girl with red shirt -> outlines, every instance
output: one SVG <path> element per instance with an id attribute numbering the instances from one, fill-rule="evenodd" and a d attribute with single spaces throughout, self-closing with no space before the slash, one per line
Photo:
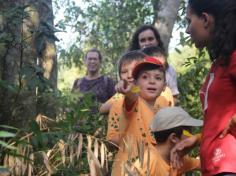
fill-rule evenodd
<path id="1" fill-rule="evenodd" d="M 203 176 L 218 175 L 222 176 L 231 175 L 236 175 L 236 0 L 189 0 L 187 10 L 186 18 L 188 22 L 188 26 L 186 32 L 190 35 L 192 40 L 197 48 L 202 48 L 206 47 L 209 53 L 212 63 L 212 65 L 208 75 L 200 91 L 200 96 L 204 114 L 204 123 L 201 140 L 200 141 L 200 152 L 202 172 Z M 172 150 L 171 155 L 173 166 L 178 167 L 182 163 L 178 161 L 180 153 L 194 146 L 198 143 L 199 139 L 195 136 L 180 143 Z"/>

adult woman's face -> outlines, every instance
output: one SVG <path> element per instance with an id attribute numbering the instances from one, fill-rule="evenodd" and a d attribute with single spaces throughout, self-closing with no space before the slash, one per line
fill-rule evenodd
<path id="1" fill-rule="evenodd" d="M 158 42 L 155 36 L 153 31 L 150 29 L 148 29 L 140 33 L 138 37 L 139 45 L 140 49 L 145 48 L 143 47 L 154 46 L 158 46 Z"/>
<path id="2" fill-rule="evenodd" d="M 186 30 L 186 33 L 190 34 L 190 36 L 192 40 L 197 48 L 202 48 L 208 45 L 209 45 L 210 37 L 213 28 L 214 22 L 213 17 L 210 15 L 206 13 L 202 13 L 202 15 L 200 16 L 196 15 L 190 7 L 188 5 L 187 9 L 187 13 L 186 17 L 188 24 L 188 26 Z"/>

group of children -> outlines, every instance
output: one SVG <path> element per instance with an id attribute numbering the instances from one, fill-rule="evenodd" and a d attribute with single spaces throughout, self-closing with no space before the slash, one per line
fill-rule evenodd
<path id="1" fill-rule="evenodd" d="M 170 90 L 166 85 L 166 76 L 165 71 L 166 63 L 164 51 L 157 47 L 149 47 L 139 51 L 131 51 L 124 54 L 120 59 L 118 65 L 119 75 L 120 79 L 116 86 L 117 93 L 100 107 L 100 113 L 108 113 L 108 123 L 107 140 L 118 147 L 118 151 L 115 157 L 112 168 L 112 175 L 120 176 L 131 170 L 139 175 L 163 176 L 166 175 L 180 175 L 191 170 L 200 168 L 200 163 L 198 159 L 187 157 L 183 158 L 183 165 L 179 168 L 172 168 L 170 162 L 170 151 L 178 142 L 190 135 L 189 131 L 192 126 L 202 126 L 202 121 L 194 119 L 185 111 L 179 107 L 174 107 L 174 100 Z"/>

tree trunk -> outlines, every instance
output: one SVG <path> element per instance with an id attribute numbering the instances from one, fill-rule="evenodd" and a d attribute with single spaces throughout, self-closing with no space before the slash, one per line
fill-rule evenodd
<path id="1" fill-rule="evenodd" d="M 166 52 L 168 49 L 169 43 L 172 36 L 172 31 L 178 14 L 178 10 L 180 6 L 181 0 L 156 0 L 154 4 L 154 8 L 156 13 L 155 15 L 154 24 L 160 33 L 162 41 L 163 41 Z"/>
<path id="2" fill-rule="evenodd" d="M 53 88 L 57 88 L 57 70 L 56 49 L 55 40 L 57 40 L 54 35 L 54 25 L 53 21 L 54 17 L 53 14 L 52 1 L 50 0 L 41 0 L 37 2 L 37 4 L 36 8 L 40 15 L 39 17 L 40 23 L 38 37 L 36 43 L 35 43 L 37 47 L 38 51 L 39 60 L 40 64 L 44 70 L 44 77 L 48 79 L 52 84 Z"/>
<path id="3" fill-rule="evenodd" d="M 0 17 L 0 28 L 6 36 L 1 43 L 4 43 L 0 48 L 1 53 L 0 64 L 1 81 L 4 81 L 4 86 L 0 86 L 0 122 L 18 126 L 24 125 L 27 121 L 35 117 L 40 110 L 37 110 L 37 85 L 39 78 L 39 67 L 43 68 L 42 74 L 48 79 L 54 89 L 56 86 L 57 75 L 56 68 L 56 59 L 55 38 L 53 38 L 53 17 L 51 1 L 47 1 L 43 0 L 39 1 L 29 0 L 21 0 L 17 1 L 3 1 L 0 9 L 1 11 L 5 10 L 4 15 Z M 52 26 L 47 30 L 41 26 L 45 26 L 45 24 L 49 24 Z M 16 86 L 15 90 L 9 89 L 8 85 Z"/>

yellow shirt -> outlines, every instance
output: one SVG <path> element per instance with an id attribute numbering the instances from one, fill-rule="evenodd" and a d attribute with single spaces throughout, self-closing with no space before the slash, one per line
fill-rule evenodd
<path id="1" fill-rule="evenodd" d="M 137 170 L 139 174 L 137 175 L 144 176 L 148 175 L 153 176 L 179 176 L 189 171 L 200 168 L 200 160 L 193 158 L 185 156 L 184 159 L 183 166 L 179 169 L 174 169 L 164 160 L 162 158 L 159 154 L 157 148 L 156 148 L 153 146 L 149 146 L 149 150 L 145 150 L 144 154 L 143 165 L 138 159 L 134 164 L 134 166 Z"/>
<path id="2" fill-rule="evenodd" d="M 161 93 L 161 94 L 157 99 L 158 102 L 158 99 L 165 98 L 166 100 L 169 104 L 169 106 L 174 106 L 174 100 L 173 95 L 170 88 L 168 87 L 166 87 L 165 91 Z"/>
<path id="3" fill-rule="evenodd" d="M 128 159 L 135 160 L 138 154 L 137 145 L 138 143 L 151 144 L 155 144 L 155 139 L 151 135 L 149 128 L 151 122 L 155 114 L 160 108 L 169 106 L 169 102 L 164 99 L 159 99 L 155 104 L 154 109 L 152 109 L 147 105 L 146 101 L 139 97 L 132 110 L 128 112 L 124 112 L 123 105 L 124 98 L 117 101 L 113 104 L 110 110 L 108 124 L 107 140 L 111 140 L 115 136 L 119 136 L 121 140 L 120 141 L 118 153 L 116 154 L 114 164 L 113 162 L 112 175 L 116 175 L 119 176 L 124 175 L 122 171 L 122 167 L 123 163 L 127 161 Z"/>

